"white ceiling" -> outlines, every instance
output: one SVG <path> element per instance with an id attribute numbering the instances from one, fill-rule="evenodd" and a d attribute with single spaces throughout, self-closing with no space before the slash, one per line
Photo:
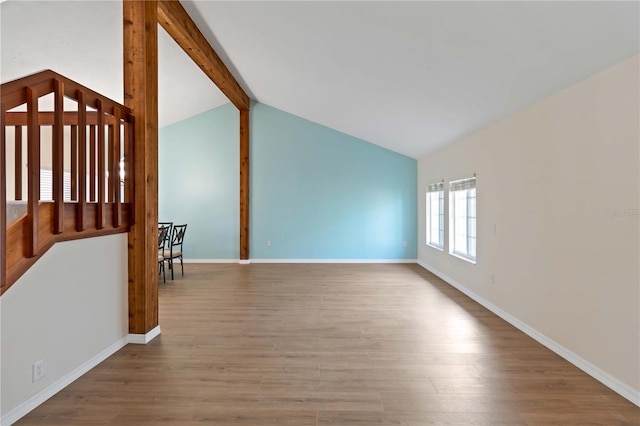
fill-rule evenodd
<path id="1" fill-rule="evenodd" d="M 0 6 L 1 61 L 0 66 L 1 81 L 5 82 L 46 69 L 51 69 L 119 102 L 123 102 L 123 61 L 122 6 L 120 1 L 84 1 L 5 1 Z M 159 92 L 159 121 L 161 126 L 165 126 L 227 103 L 227 99 L 160 26 L 158 28 Z"/>
<path id="2" fill-rule="evenodd" d="M 183 5 L 253 99 L 409 156 L 418 158 L 612 65 L 640 53 L 640 2 L 239 2 L 183 1 Z M 49 67 L 117 100 L 122 100 L 122 55 L 121 6 L 119 2 L 8 2 L 0 5 L 2 45 L 1 78 L 2 82 Z M 161 125 L 166 125 L 226 103 L 221 94 L 161 29 L 159 50 L 160 76 L 159 108 Z M 64 31 L 51 27 L 50 20 L 59 23 Z"/>

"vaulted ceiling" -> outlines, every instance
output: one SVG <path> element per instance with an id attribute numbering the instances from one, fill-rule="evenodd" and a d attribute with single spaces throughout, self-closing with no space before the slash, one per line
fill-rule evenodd
<path id="1" fill-rule="evenodd" d="M 623 60 L 640 53 L 640 2 L 240 2 L 182 1 L 185 8 L 253 99 L 414 158 L 418 158 Z M 122 13 L 119 1 L 52 2 L 48 1 L 9 1 L 1 3 L 1 53 L 0 78 L 4 82 L 48 67 L 117 100 L 122 100 Z M 159 101 L 161 126 L 173 123 L 228 102 L 225 98 L 160 28 L 159 53 Z"/>

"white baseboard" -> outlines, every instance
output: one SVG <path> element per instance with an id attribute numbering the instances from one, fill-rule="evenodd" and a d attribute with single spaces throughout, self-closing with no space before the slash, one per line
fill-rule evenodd
<path id="1" fill-rule="evenodd" d="M 640 391 L 636 390 L 612 376 L 603 370 L 532 327 L 513 316 L 446 275 L 422 261 L 418 260 L 417 263 L 489 310 L 540 343 L 577 367 L 636 405 L 640 407 Z"/>
<path id="2" fill-rule="evenodd" d="M 127 337 L 127 343 L 136 344 L 146 344 L 153 340 L 156 337 L 161 334 L 161 330 L 159 325 L 145 334 L 129 334 Z"/>
<path id="3" fill-rule="evenodd" d="M 128 335 L 120 339 L 82 364 L 60 378 L 9 412 L 0 419 L 0 424 L 8 426 L 16 422 L 60 391 L 123 347 L 128 343 Z"/>
<path id="4" fill-rule="evenodd" d="M 349 264 L 358 263 L 417 263 L 417 259 L 251 259 L 247 260 L 233 259 L 184 259 L 183 263 L 204 264 L 238 264 L 245 265 L 253 263 L 351 263 Z"/>
<path id="5" fill-rule="evenodd" d="M 417 259 L 251 259 L 251 263 L 320 263 L 335 264 L 339 263 L 350 264 L 363 264 L 386 263 L 417 263 Z"/>

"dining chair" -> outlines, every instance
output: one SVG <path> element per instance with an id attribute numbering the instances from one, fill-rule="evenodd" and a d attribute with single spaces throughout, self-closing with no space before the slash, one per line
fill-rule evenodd
<path id="1" fill-rule="evenodd" d="M 173 223 L 174 222 L 158 222 L 158 226 L 159 230 L 161 227 L 167 227 L 169 228 L 167 236 L 165 241 L 165 245 L 166 243 L 169 238 L 171 234 Z"/>
<path id="2" fill-rule="evenodd" d="M 159 224 L 158 229 L 158 256 L 159 274 L 162 273 L 163 275 L 163 282 L 167 283 L 166 282 L 166 277 L 164 264 L 165 264 L 166 259 L 164 255 L 164 248 L 172 225 L 163 224 Z"/>
<path id="3" fill-rule="evenodd" d="M 186 230 L 187 224 L 182 225 L 174 225 L 172 231 L 171 236 L 163 252 L 163 257 L 168 261 L 171 272 L 171 279 L 174 280 L 173 261 L 175 259 L 180 259 L 180 261 L 182 272 L 182 276 L 184 276 L 183 257 L 183 243 Z"/>

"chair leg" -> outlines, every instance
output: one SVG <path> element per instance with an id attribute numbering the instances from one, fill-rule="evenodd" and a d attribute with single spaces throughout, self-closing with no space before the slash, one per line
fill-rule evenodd
<path id="1" fill-rule="evenodd" d="M 180 256 L 180 261 L 182 273 L 182 276 L 184 276 L 183 258 L 184 257 Z"/>
<path id="2" fill-rule="evenodd" d="M 171 279 L 174 280 L 174 273 L 173 262 L 173 258 L 172 258 L 170 259 L 169 260 L 169 265 L 171 272 Z"/>
<path id="3" fill-rule="evenodd" d="M 164 260 L 163 262 L 159 262 L 159 274 L 162 273 L 163 277 L 163 282 L 166 283 L 166 277 L 164 265 Z"/>

